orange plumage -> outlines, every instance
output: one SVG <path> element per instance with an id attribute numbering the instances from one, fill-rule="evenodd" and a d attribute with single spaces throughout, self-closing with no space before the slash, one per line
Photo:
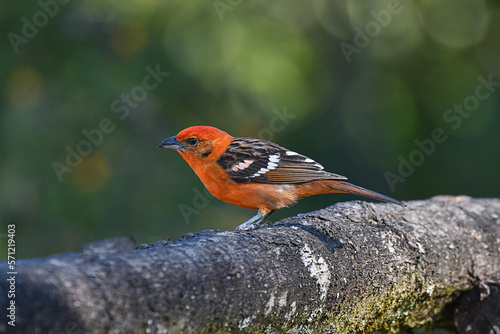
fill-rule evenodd
<path id="1" fill-rule="evenodd" d="M 350 193 L 403 205 L 402 203 L 389 197 L 352 184 L 345 181 L 346 177 L 325 171 L 322 165 L 303 155 L 286 149 L 274 143 L 257 139 L 234 137 L 223 131 L 213 127 L 205 126 L 194 126 L 183 130 L 175 136 L 169 138 L 160 143 L 159 147 L 169 148 L 177 150 L 198 176 L 210 193 L 221 200 L 242 207 L 259 210 L 257 215 L 241 225 L 236 229 L 248 229 L 256 227 L 274 211 L 292 204 L 304 197 L 320 194 L 335 193 Z"/>

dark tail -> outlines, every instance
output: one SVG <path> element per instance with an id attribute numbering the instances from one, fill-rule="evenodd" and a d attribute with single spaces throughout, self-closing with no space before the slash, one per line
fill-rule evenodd
<path id="1" fill-rule="evenodd" d="M 359 195 L 366 197 L 380 200 L 396 204 L 403 206 L 407 206 L 405 204 L 397 200 L 392 198 L 370 190 L 364 188 L 350 183 L 345 181 L 340 181 L 336 180 L 335 184 L 331 184 L 331 187 L 339 190 L 343 192 Z"/>

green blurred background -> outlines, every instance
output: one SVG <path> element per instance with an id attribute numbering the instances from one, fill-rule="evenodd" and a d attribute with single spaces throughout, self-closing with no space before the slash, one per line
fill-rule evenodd
<path id="1" fill-rule="evenodd" d="M 478 0 L 376 1 L 292 1 L 282 2 L 227 0 L 202 2 L 143 0 L 79 0 L 4 2 L 0 12 L 3 37 L 1 46 L 0 147 L 0 192 L 1 258 L 6 258 L 5 238 L 8 224 L 16 224 L 16 258 L 29 258 L 81 249 L 80 244 L 118 236 L 135 236 L 138 243 L 147 243 L 209 228 L 232 229 L 256 213 L 203 195 L 204 186 L 176 152 L 158 149 L 157 143 L 191 125 L 213 125 L 235 135 L 269 139 L 321 162 L 327 170 L 347 176 L 352 182 L 402 200 L 422 199 L 441 194 L 498 197 L 500 154 L 500 87 L 493 84 L 500 81 L 500 7 L 498 2 Z M 271 216 L 272 221 L 359 197 L 344 195 L 324 195 L 306 199 Z M 430 140 L 435 129 L 442 129 L 447 140 L 431 145 Z M 69 158 L 74 168 L 65 163 L 69 151 L 80 150 L 86 156 Z M 96 132 L 102 122 L 107 123 L 102 137 Z M 84 133 L 92 133 L 95 144 L 90 144 Z M 454 105 L 466 104 L 460 113 Z M 150 72 L 159 71 L 156 82 Z M 426 144 L 421 150 L 415 140 Z M 401 161 L 419 165 L 412 168 Z M 388 182 L 387 175 L 399 177 Z"/>

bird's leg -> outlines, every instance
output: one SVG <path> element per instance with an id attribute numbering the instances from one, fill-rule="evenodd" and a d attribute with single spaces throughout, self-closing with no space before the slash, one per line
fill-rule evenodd
<path id="1" fill-rule="evenodd" d="M 237 227 L 236 230 L 249 230 L 253 229 L 258 226 L 260 226 L 260 224 L 262 220 L 262 216 L 260 214 L 260 210 L 259 213 Z"/>
<path id="2" fill-rule="evenodd" d="M 274 212 L 274 210 L 268 211 L 264 211 L 259 209 L 258 214 L 248 220 L 237 227 L 236 230 L 251 230 L 260 227 L 265 223 L 265 219 Z"/>

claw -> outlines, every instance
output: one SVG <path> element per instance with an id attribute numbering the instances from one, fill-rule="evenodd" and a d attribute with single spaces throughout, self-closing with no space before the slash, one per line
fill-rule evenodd
<path id="1" fill-rule="evenodd" d="M 259 209 L 258 214 L 248 220 L 237 227 L 236 230 L 250 230 L 255 229 L 261 227 L 265 225 L 265 219 L 275 211 L 264 211 Z"/>

